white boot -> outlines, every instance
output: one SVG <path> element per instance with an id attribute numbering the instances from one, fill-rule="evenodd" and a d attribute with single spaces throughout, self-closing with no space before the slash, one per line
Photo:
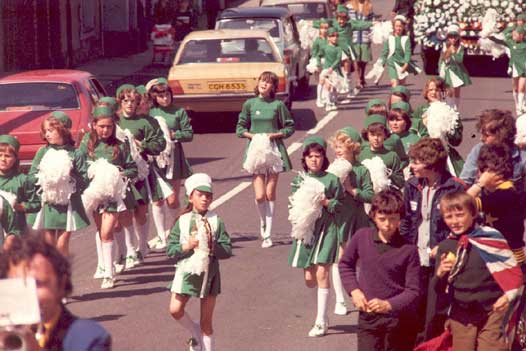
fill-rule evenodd
<path id="1" fill-rule="evenodd" d="M 94 279 L 102 279 L 104 276 L 104 260 L 102 252 L 102 241 L 101 241 L 99 232 L 96 232 L 95 235 L 96 244 L 97 258 L 97 266 L 95 274 L 93 276 Z"/>

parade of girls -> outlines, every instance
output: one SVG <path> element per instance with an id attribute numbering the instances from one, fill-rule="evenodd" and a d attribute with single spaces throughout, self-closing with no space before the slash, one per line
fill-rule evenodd
<path id="1" fill-rule="evenodd" d="M 509 30 L 504 39 L 491 35 L 487 39 L 509 48 L 514 104 L 510 110 L 485 109 L 476 116 L 480 140 L 464 159 L 456 149 L 463 141 L 461 89 L 473 84 L 465 65 L 458 24 L 448 26 L 435 75 L 418 88 L 425 103 L 412 107 L 408 80 L 422 72 L 413 60 L 408 18 L 397 14 L 372 72 L 379 75 L 387 67 L 389 96 L 385 99 L 369 99 L 364 110 L 344 111 L 340 116 L 347 124 L 326 139 L 314 132 L 300 139 L 301 161 L 293 164 L 285 143 L 299 128 L 294 115 L 276 95 L 279 83 L 278 75 L 266 70 L 257 77 L 253 96 L 245 101 L 238 116 L 234 136 L 243 139 L 243 161 L 238 167 L 251 182 L 254 196 L 249 205 L 258 221 L 258 250 L 269 253 L 276 249 L 276 221 L 284 215 L 291 224 L 288 263 L 316 297 L 303 303 L 311 309 L 309 320 L 301 319 L 307 337 L 319 338 L 329 334 L 332 314 L 343 316 L 356 310 L 358 351 L 415 350 L 520 350 L 524 316 L 526 258 L 523 241 L 526 152 L 526 134 L 516 118 L 526 112 L 524 92 L 526 76 L 524 27 L 519 25 Z M 72 134 L 72 120 L 66 111 L 54 111 L 42 120 L 40 131 L 45 145 L 38 150 L 26 174 L 19 167 L 20 142 L 12 135 L 0 135 L 0 224 L 5 234 L 0 237 L 3 251 L 9 252 L 14 242 L 26 236 L 37 237 L 56 248 L 68 260 L 73 254 L 69 244 L 76 232 L 88 229 L 95 242 L 97 261 L 92 274 L 104 290 L 120 286 L 119 275 L 143 264 L 152 250 L 162 250 L 173 265 L 165 309 L 187 336 L 176 349 L 210 351 L 215 349 L 214 323 L 220 293 L 233 294 L 222 287 L 221 260 L 228 259 L 239 264 L 225 221 L 214 211 L 214 175 L 193 171 L 184 147 L 195 135 L 188 112 L 176 103 L 167 79 L 159 77 L 140 86 L 121 84 L 113 97 L 99 98 L 91 114 L 90 127 L 75 144 Z M 374 14 L 370 0 L 356 0 L 337 6 L 335 19 L 320 19 L 313 25 L 319 29 L 309 65 L 316 78 L 317 107 L 333 112 L 342 94 L 350 96 L 367 87 L 366 68 L 373 59 L 370 39 Z M 288 194 L 277 193 L 278 184 L 286 172 L 293 172 Z M 288 199 L 288 214 L 276 212 L 276 199 Z M 194 319 L 187 305 L 193 298 L 199 301 L 199 316 Z M 364 123 L 351 123 L 352 114 L 362 114 Z M 333 290 L 336 304 L 328 305 Z"/>

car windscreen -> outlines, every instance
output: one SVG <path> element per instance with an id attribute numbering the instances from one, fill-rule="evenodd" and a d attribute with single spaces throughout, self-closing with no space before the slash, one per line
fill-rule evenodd
<path id="1" fill-rule="evenodd" d="M 71 84 L 64 83 L 42 82 L 32 82 L 30 83 L 12 83 L 0 84 L 0 111 L 6 111 L 23 109 L 38 110 L 79 109 L 79 102 L 75 90 Z"/>
<path id="2" fill-rule="evenodd" d="M 272 49 L 266 39 L 254 38 L 237 38 L 235 39 L 221 39 L 199 40 L 193 40 L 189 41 L 185 44 L 179 60 L 178 64 L 199 63 L 221 63 L 244 62 L 276 62 Z"/>
<path id="3" fill-rule="evenodd" d="M 280 37 L 278 20 L 274 19 L 256 19 L 242 18 L 240 19 L 225 19 L 218 21 L 217 29 L 237 29 L 260 30 L 264 30 L 269 32 L 270 36 L 274 38 L 278 38 Z"/>
<path id="4" fill-rule="evenodd" d="M 294 17 L 296 21 L 303 20 L 315 20 L 321 18 L 327 18 L 329 17 L 326 11 L 326 7 L 324 3 L 292 3 L 288 4 L 278 5 L 280 7 L 287 8 Z"/>

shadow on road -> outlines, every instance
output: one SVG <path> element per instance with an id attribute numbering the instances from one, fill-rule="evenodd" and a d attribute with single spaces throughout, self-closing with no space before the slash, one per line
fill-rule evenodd
<path id="1" fill-rule="evenodd" d="M 346 324 L 348 325 L 338 325 L 330 326 L 329 328 L 329 332 L 328 336 L 334 335 L 335 336 L 343 334 L 353 334 L 357 333 L 358 329 L 357 325 L 350 325 Z"/>
<path id="2" fill-rule="evenodd" d="M 88 319 L 94 320 L 100 322 L 117 320 L 126 315 L 123 314 L 111 314 L 107 315 L 97 316 Z"/>
<path id="3" fill-rule="evenodd" d="M 308 130 L 313 128 L 316 126 L 317 122 L 316 116 L 314 111 L 309 109 L 293 109 L 292 113 L 295 121 L 295 130 Z"/>
<path id="4" fill-rule="evenodd" d="M 225 159 L 222 157 L 187 157 L 187 159 L 191 166 L 197 165 L 220 160 Z"/>

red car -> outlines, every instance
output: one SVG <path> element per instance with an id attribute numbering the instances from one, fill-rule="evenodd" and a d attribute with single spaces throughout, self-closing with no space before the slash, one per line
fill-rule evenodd
<path id="1" fill-rule="evenodd" d="M 19 154 L 21 165 L 26 166 L 30 164 L 37 150 L 45 144 L 40 134 L 40 127 L 43 120 L 51 113 L 57 110 L 64 111 L 72 120 L 72 134 L 78 145 L 79 130 L 88 131 L 91 118 L 91 113 L 94 103 L 101 97 L 106 95 L 105 90 L 100 82 L 88 72 L 72 70 L 33 70 L 6 76 L 0 80 L 0 134 L 10 134 L 18 138 L 21 144 L 21 148 Z"/>

